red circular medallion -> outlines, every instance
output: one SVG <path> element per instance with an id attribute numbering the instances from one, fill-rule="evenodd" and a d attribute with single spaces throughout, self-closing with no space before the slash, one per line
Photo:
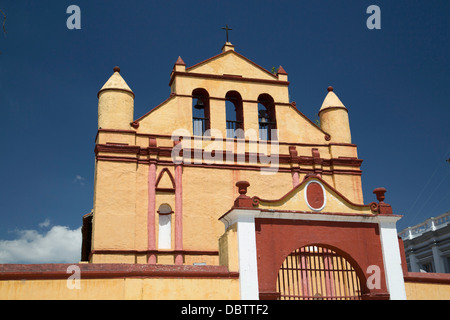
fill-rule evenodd
<path id="1" fill-rule="evenodd" d="M 321 210 L 324 205 L 324 195 L 322 187 L 319 183 L 313 182 L 312 182 L 308 184 L 306 192 L 307 200 L 308 203 L 310 207 L 314 210 Z"/>

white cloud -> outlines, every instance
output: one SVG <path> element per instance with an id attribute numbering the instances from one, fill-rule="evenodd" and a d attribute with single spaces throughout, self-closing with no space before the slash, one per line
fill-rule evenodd
<path id="1" fill-rule="evenodd" d="M 43 227 L 49 227 L 50 223 L 50 221 L 47 217 L 47 219 L 41 223 L 38 224 L 38 226 L 42 228 Z"/>
<path id="2" fill-rule="evenodd" d="M 0 240 L 0 264 L 9 263 L 35 264 L 50 263 L 78 263 L 81 257 L 81 244 L 82 240 L 81 231 L 81 227 L 72 231 L 68 227 L 62 226 L 54 226 L 46 233 L 40 233 L 36 230 L 16 230 L 17 235 L 17 239 L 13 240 Z M 48 227 L 51 222 L 47 220 L 38 225 Z"/>
<path id="3" fill-rule="evenodd" d="M 83 186 L 85 185 L 85 178 L 79 175 L 75 175 L 77 176 L 73 179 L 73 183 L 78 183 Z"/>

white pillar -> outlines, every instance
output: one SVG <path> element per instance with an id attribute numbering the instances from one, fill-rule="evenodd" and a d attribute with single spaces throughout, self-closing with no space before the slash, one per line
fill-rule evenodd
<path id="1" fill-rule="evenodd" d="M 250 214 L 246 213 L 239 215 L 237 219 L 237 230 L 238 244 L 239 264 L 240 294 L 241 300 L 259 300 L 259 290 L 258 281 L 257 262 L 255 228 L 254 212 L 250 212 Z"/>
<path id="2" fill-rule="evenodd" d="M 382 216 L 378 216 L 380 235 L 383 257 L 385 274 L 387 285 L 391 300 L 406 300 L 406 294 L 403 271 L 401 264 L 401 256 L 397 234 L 396 221 L 400 218 L 393 216 Z"/>
<path id="3" fill-rule="evenodd" d="M 255 217 L 260 211 L 256 210 L 234 209 L 221 219 L 225 225 L 225 229 L 232 225 L 237 224 L 238 255 L 239 263 L 239 276 L 240 298 L 242 300 L 259 300 L 258 270 L 257 267 L 256 239 L 255 232 Z"/>

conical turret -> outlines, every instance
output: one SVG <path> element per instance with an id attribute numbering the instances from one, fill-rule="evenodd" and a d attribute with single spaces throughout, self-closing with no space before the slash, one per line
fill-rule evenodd
<path id="1" fill-rule="evenodd" d="M 131 128 L 130 123 L 133 122 L 134 112 L 134 99 L 135 95 L 120 74 L 120 68 L 115 66 L 113 75 L 108 80 L 101 89 L 98 94 L 98 127 L 105 129 L 115 129 L 130 130 Z"/>
<path id="2" fill-rule="evenodd" d="M 333 91 L 333 87 L 329 87 L 327 96 L 326 96 L 319 112 L 320 122 L 322 130 L 330 134 L 331 142 L 342 143 L 351 143 L 351 134 L 350 130 L 348 114 L 348 110 Z"/>

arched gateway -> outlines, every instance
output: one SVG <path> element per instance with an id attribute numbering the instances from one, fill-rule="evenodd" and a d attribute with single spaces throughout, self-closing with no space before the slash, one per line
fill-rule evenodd
<path id="1" fill-rule="evenodd" d="M 360 280 L 356 272 L 351 263 L 338 253 L 328 248 L 315 245 L 310 245 L 292 251 L 285 259 L 279 270 L 278 275 L 276 288 L 281 300 L 361 300 L 361 287 Z"/>
<path id="2" fill-rule="evenodd" d="M 269 200 L 255 196 L 251 198 L 246 195 L 249 182 L 243 181 L 237 183 L 240 195 L 235 201 L 233 208 L 219 219 L 225 224 L 225 232 L 220 241 L 222 264 L 239 273 L 241 299 L 321 299 L 325 300 L 346 299 L 354 300 L 381 299 L 405 299 L 405 292 L 399 242 L 394 224 L 400 217 L 392 214 L 391 206 L 383 202 L 384 196 L 377 194 L 378 203 L 373 202 L 366 205 L 354 204 L 318 175 L 311 175 L 298 184 L 290 191 L 279 199 Z M 386 191 L 375 189 L 377 193 Z"/>

